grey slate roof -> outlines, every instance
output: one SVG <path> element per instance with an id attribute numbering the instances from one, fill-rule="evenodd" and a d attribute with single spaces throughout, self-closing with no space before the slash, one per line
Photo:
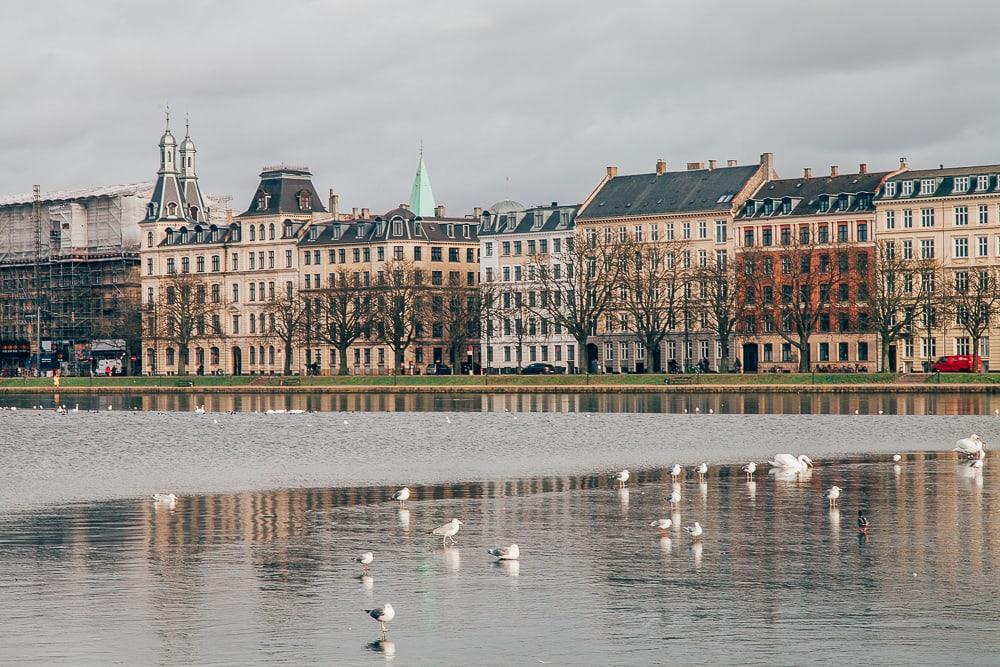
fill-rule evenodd
<path id="1" fill-rule="evenodd" d="M 433 243 L 478 242 L 478 220 L 470 218 L 420 218 L 409 209 L 397 208 L 375 218 L 347 220 L 331 220 L 314 223 L 311 228 L 317 232 L 307 232 L 298 245 L 305 246 L 348 245 L 362 243 L 373 243 L 412 240 L 424 241 Z M 447 234 L 450 228 L 452 235 Z"/>
<path id="2" fill-rule="evenodd" d="M 671 172 L 660 175 L 652 173 L 614 177 L 603 185 L 588 205 L 578 216 L 580 220 L 699 212 L 728 211 L 732 206 L 732 199 L 761 166 L 753 165 Z"/>
<path id="3" fill-rule="evenodd" d="M 276 167 L 264 169 L 261 173 L 259 186 L 255 192 L 248 208 L 240 217 L 255 215 L 272 215 L 284 213 L 298 215 L 308 214 L 314 212 L 327 212 L 312 183 L 310 170 L 304 168 Z M 306 210 L 300 209 L 298 195 L 307 191 L 312 205 Z M 269 195 L 267 208 L 258 208 L 258 196 L 261 192 Z"/>
<path id="4" fill-rule="evenodd" d="M 736 219 L 741 220 L 820 215 L 836 215 L 848 212 L 869 212 L 874 210 L 872 199 L 882 181 L 890 172 L 872 172 L 864 174 L 848 174 L 836 176 L 824 176 L 808 178 L 780 179 L 766 182 L 747 201 Z M 787 214 L 780 213 L 782 201 L 790 199 L 791 211 Z M 768 199 L 772 200 L 772 214 L 765 216 L 763 202 Z M 846 208 L 839 208 L 839 198 L 843 193 L 848 195 Z M 821 211 L 822 196 L 828 197 L 828 210 Z M 754 212 L 748 215 L 750 201 Z M 857 194 L 865 194 L 866 198 L 858 198 Z"/>
<path id="5" fill-rule="evenodd" d="M 239 225 L 220 225 L 189 222 L 185 224 L 181 221 L 180 225 L 172 230 L 172 240 L 168 242 L 165 235 L 157 247 L 174 246 L 181 246 L 185 247 L 194 246 L 220 244 L 227 244 L 232 240 L 234 229 Z M 187 243 L 182 241 L 181 229 L 186 229 L 188 233 Z M 203 231 L 200 241 L 197 233 L 199 229 Z M 216 236 L 213 240 L 212 232 L 216 232 Z"/>
<path id="6" fill-rule="evenodd" d="M 562 231 L 573 232 L 579 205 L 569 206 L 548 206 L 534 207 L 519 211 L 511 211 L 504 213 L 484 214 L 479 232 L 480 236 L 493 236 L 507 234 L 517 234 L 544 233 Z"/>
<path id="7" fill-rule="evenodd" d="M 962 196 L 978 194 L 994 194 L 1000 191 L 1000 165 L 974 166 L 905 171 L 890 178 L 887 182 L 897 182 L 895 196 L 886 196 L 884 187 L 876 199 L 883 201 L 902 201 L 929 197 Z M 968 176 L 970 180 L 969 190 L 957 193 L 954 191 L 955 179 L 959 176 Z M 934 178 L 936 182 L 933 194 L 920 194 L 920 180 Z M 916 181 L 911 195 L 903 195 L 901 183 L 905 181 Z M 981 190 L 976 187 L 977 176 L 988 176 L 988 184 L 986 189 Z"/>

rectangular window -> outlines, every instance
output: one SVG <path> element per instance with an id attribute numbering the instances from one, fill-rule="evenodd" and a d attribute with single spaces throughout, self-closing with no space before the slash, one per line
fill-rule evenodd
<path id="1" fill-rule="evenodd" d="M 441 262 L 443 256 L 441 247 L 431 247 L 431 262 Z"/>
<path id="2" fill-rule="evenodd" d="M 971 350 L 970 337 L 961 336 L 955 338 L 954 344 L 955 354 L 958 355 L 969 355 Z"/>
<path id="3" fill-rule="evenodd" d="M 890 210 L 885 212 L 884 225 L 885 229 L 895 229 L 895 211 Z"/>
<path id="4" fill-rule="evenodd" d="M 513 252 L 515 256 L 520 256 L 522 253 L 522 241 L 513 241 Z"/>
<path id="5" fill-rule="evenodd" d="M 232 316 L 232 334 L 240 334 L 240 315 L 237 314 Z"/>
<path id="6" fill-rule="evenodd" d="M 235 303 L 239 302 L 239 284 L 232 284 L 232 301 Z"/>
<path id="7" fill-rule="evenodd" d="M 920 195 L 930 195 L 934 193 L 936 185 L 936 180 L 932 178 L 928 179 L 922 179 L 920 183 Z"/>
<path id="8" fill-rule="evenodd" d="M 727 242 L 728 234 L 728 224 L 726 220 L 716 220 L 716 237 L 715 239 L 716 243 L 723 243 Z"/>
<path id="9" fill-rule="evenodd" d="M 976 236 L 977 242 L 977 257 L 984 257 L 988 256 L 988 236 Z"/>
<path id="10" fill-rule="evenodd" d="M 846 342 L 838 342 L 838 361 L 845 362 L 849 360 L 849 344 Z"/>
<path id="11" fill-rule="evenodd" d="M 969 224 L 968 207 L 966 206 L 956 206 L 954 209 L 954 224 L 957 226 L 965 226 Z"/>
<path id="12" fill-rule="evenodd" d="M 689 222 L 683 222 L 682 225 L 682 238 L 686 240 L 691 239 L 691 226 Z"/>
<path id="13" fill-rule="evenodd" d="M 937 354 L 936 349 L 936 338 L 932 337 L 922 339 L 921 349 L 923 357 L 931 359 L 936 358 Z"/>
<path id="14" fill-rule="evenodd" d="M 830 360 L 829 349 L 829 343 L 823 342 L 819 344 L 819 361 L 823 361 L 825 362 Z"/>
<path id="15" fill-rule="evenodd" d="M 705 221 L 699 221 L 698 226 L 698 239 L 708 239 L 708 223 Z"/>
<path id="16" fill-rule="evenodd" d="M 746 228 L 744 231 L 744 247 L 752 247 L 754 244 L 754 232 L 753 228 Z"/>
<path id="17" fill-rule="evenodd" d="M 935 224 L 935 216 L 933 208 L 922 208 L 920 212 L 921 214 L 921 227 L 933 227 Z"/>
<path id="18" fill-rule="evenodd" d="M 665 223 L 665 240 L 675 240 L 675 230 L 674 223 Z"/>
<path id="19" fill-rule="evenodd" d="M 894 197 L 896 194 L 896 182 L 886 182 L 884 192 L 886 197 Z"/>
<path id="20" fill-rule="evenodd" d="M 935 257 L 934 240 L 932 239 L 922 239 L 921 242 L 921 259 L 932 259 Z"/>
<path id="21" fill-rule="evenodd" d="M 867 223 L 861 222 L 857 222 L 857 242 L 868 242 L 867 226 L 868 227 Z"/>
<path id="22" fill-rule="evenodd" d="M 489 257 L 493 257 L 493 242 L 486 242 L 485 245 L 484 252 L 485 256 Z"/>
<path id="23" fill-rule="evenodd" d="M 608 341 L 605 344 L 605 360 L 613 360 L 614 356 L 614 346 L 612 342 Z"/>
<path id="24" fill-rule="evenodd" d="M 659 226 L 656 222 L 652 224 L 650 224 L 649 229 L 650 241 L 659 241 Z M 557 348 L 558 351 L 558 345 Z"/>
<path id="25" fill-rule="evenodd" d="M 989 210 L 988 205 L 978 205 L 978 220 L 979 224 L 989 224 Z"/>
<path id="26" fill-rule="evenodd" d="M 913 193 L 914 185 L 914 181 L 910 180 L 902 181 L 901 194 L 904 196 L 911 196 Z"/>
<path id="27" fill-rule="evenodd" d="M 954 182 L 953 192 L 960 193 L 966 192 L 969 188 L 969 184 L 970 180 L 968 176 L 964 176 L 960 177 L 955 177 Z"/>
<path id="28" fill-rule="evenodd" d="M 869 347 L 868 342 L 864 341 L 857 342 L 857 357 L 858 361 L 869 361 Z"/>
<path id="29" fill-rule="evenodd" d="M 903 260 L 913 260 L 913 244 L 912 240 L 903 240 L 902 244 L 903 254 Z"/>
<path id="30" fill-rule="evenodd" d="M 905 209 L 903 212 L 903 228 L 913 228 L 913 211 L 910 209 Z"/>
<path id="31" fill-rule="evenodd" d="M 967 237 L 953 238 L 954 246 L 954 250 L 953 257 L 958 258 L 967 258 L 969 255 L 969 243 Z M 933 257 L 933 251 L 930 256 Z"/>
<path id="32" fill-rule="evenodd" d="M 989 182 L 989 176 L 982 175 L 977 177 L 977 190 L 987 190 Z"/>
<path id="33" fill-rule="evenodd" d="M 511 245 L 509 241 L 502 241 L 502 256 L 509 256 L 511 253 Z"/>
<path id="34" fill-rule="evenodd" d="M 449 250 L 449 262 L 460 262 L 460 257 L 459 248 L 450 247 Z M 532 246 L 534 242 L 530 242 Z"/>
<path id="35" fill-rule="evenodd" d="M 286 268 L 291 268 L 293 264 L 293 253 L 291 249 L 285 251 Z M 341 263 L 344 259 L 343 254 L 341 254 Z M 344 249 L 339 252 L 344 253 Z"/>

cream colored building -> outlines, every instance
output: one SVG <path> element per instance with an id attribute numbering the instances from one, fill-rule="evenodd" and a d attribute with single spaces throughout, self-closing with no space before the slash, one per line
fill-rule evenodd
<path id="1" fill-rule="evenodd" d="M 307 168 L 282 166 L 265 168 L 248 210 L 222 224 L 211 223 L 197 180 L 194 143 L 187 136 L 179 149 L 168 127 L 160 142 L 160 170 L 146 217 L 141 223 L 141 291 L 143 307 L 143 372 L 154 374 L 201 373 L 210 374 L 280 374 L 284 368 L 283 345 L 268 333 L 264 317 L 267 300 L 280 293 L 295 293 L 298 284 L 297 243 L 315 217 L 325 217 L 326 211 L 312 184 Z M 179 284 L 188 285 L 204 304 L 198 307 L 200 321 L 186 349 L 171 338 L 163 316 L 168 290 Z M 295 360 L 292 371 L 301 370 Z"/>
<path id="2" fill-rule="evenodd" d="M 875 200 L 877 221 L 876 239 L 892 243 L 903 258 L 934 260 L 942 266 L 945 280 L 954 281 L 959 272 L 969 273 L 985 267 L 994 267 L 1000 264 L 1000 165 L 987 165 L 906 171 L 889 178 L 883 185 Z M 941 356 L 974 354 L 968 334 L 954 324 L 954 316 L 942 318 L 928 331 L 919 317 L 912 335 L 895 346 L 896 363 L 904 370 L 922 370 L 922 362 L 932 362 Z M 980 344 L 979 354 L 986 365 L 1000 354 L 1000 335 L 989 331 Z"/>
<path id="3" fill-rule="evenodd" d="M 608 167 L 607 175 L 582 206 L 576 225 L 583 230 L 592 229 L 609 239 L 619 238 L 651 243 L 681 241 L 684 247 L 682 261 L 685 268 L 696 269 L 723 257 L 731 257 L 735 249 L 733 222 L 744 201 L 766 181 L 776 178 L 772 154 L 764 153 L 757 164 L 740 166 L 732 159 L 722 168 L 713 160 L 708 163 L 688 163 L 685 171 L 669 171 L 664 161 L 657 161 L 654 173 L 619 176 L 616 167 Z M 653 368 L 650 355 L 631 332 L 621 326 L 625 313 L 607 313 L 588 345 L 588 361 L 591 372 L 635 372 Z M 693 365 L 704 359 L 713 370 L 718 366 L 720 346 L 716 336 L 698 316 L 682 317 L 669 330 L 659 353 L 664 371 L 672 363 L 682 368 Z"/>

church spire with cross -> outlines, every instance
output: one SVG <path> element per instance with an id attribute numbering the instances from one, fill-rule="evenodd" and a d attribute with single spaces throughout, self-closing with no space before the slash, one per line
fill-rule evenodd
<path id="1" fill-rule="evenodd" d="M 410 197 L 410 209 L 417 216 L 428 218 L 434 217 L 436 205 L 429 177 L 423 155 L 423 147 L 421 142 L 419 161 Z"/>

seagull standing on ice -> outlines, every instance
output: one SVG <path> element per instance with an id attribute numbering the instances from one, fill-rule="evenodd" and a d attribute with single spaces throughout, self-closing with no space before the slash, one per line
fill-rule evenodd
<path id="1" fill-rule="evenodd" d="M 367 573 L 369 569 L 369 565 L 373 562 L 374 558 L 373 552 L 367 551 L 354 558 L 354 562 L 360 563 L 362 566 L 363 573 Z"/>
<path id="2" fill-rule="evenodd" d="M 704 481 L 706 475 L 708 471 L 707 463 L 702 462 L 697 468 L 696 471 L 698 475 L 700 480 Z"/>
<path id="3" fill-rule="evenodd" d="M 392 495 L 391 500 L 400 502 L 400 507 L 403 507 L 404 502 L 410 497 L 410 491 L 408 487 L 403 487 Z"/>
<path id="4" fill-rule="evenodd" d="M 675 506 L 679 504 L 681 500 L 681 496 L 680 491 L 675 489 L 670 496 L 668 500 L 671 506 Z"/>
<path id="5" fill-rule="evenodd" d="M 902 458 L 900 454 L 897 453 L 892 455 L 892 460 L 895 463 L 901 462 Z"/>
<path id="6" fill-rule="evenodd" d="M 693 525 L 684 526 L 684 530 L 691 536 L 692 541 L 698 540 L 704 531 L 699 522 L 695 522 Z"/>
<path id="7" fill-rule="evenodd" d="M 382 608 L 368 609 L 363 611 L 380 624 L 381 634 L 383 639 L 387 636 L 388 630 L 387 623 L 393 619 L 395 614 L 392 605 L 387 603 Z"/>
<path id="8" fill-rule="evenodd" d="M 659 519 L 653 522 L 649 525 L 652 527 L 658 528 L 661 536 L 666 536 L 669 529 L 672 525 L 672 520 L 668 518 L 664 519 Z"/>
<path id="9" fill-rule="evenodd" d="M 196 407 L 195 412 L 195 413 L 200 414 L 204 414 L 205 412 L 205 408 L 203 404 L 201 405 Z"/>
<path id="10" fill-rule="evenodd" d="M 453 518 L 447 523 L 440 526 L 432 531 L 432 534 L 443 536 L 443 545 L 447 544 L 450 539 L 452 543 L 458 542 L 454 539 L 454 535 L 459 531 L 462 524 L 460 520 Z"/>
<path id="11" fill-rule="evenodd" d="M 615 478 L 618 483 L 619 488 L 624 488 L 627 484 L 630 474 L 627 469 L 619 472 L 615 477 Z"/>
<path id="12" fill-rule="evenodd" d="M 755 462 L 752 461 L 742 467 L 742 471 L 746 474 L 747 481 L 752 481 L 754 473 L 756 472 L 757 466 Z"/>
<path id="13" fill-rule="evenodd" d="M 825 497 L 828 499 L 829 507 L 835 507 L 840 496 L 842 491 L 841 487 L 834 485 L 825 493 Z"/>
<path id="14" fill-rule="evenodd" d="M 682 469 L 679 464 L 675 464 L 671 470 L 670 474 L 671 478 L 675 481 L 682 473 Z"/>
<path id="15" fill-rule="evenodd" d="M 507 547 L 500 547 L 487 550 L 490 555 L 495 557 L 498 561 L 514 560 L 518 560 L 519 556 L 519 548 L 517 544 L 512 544 Z"/>

